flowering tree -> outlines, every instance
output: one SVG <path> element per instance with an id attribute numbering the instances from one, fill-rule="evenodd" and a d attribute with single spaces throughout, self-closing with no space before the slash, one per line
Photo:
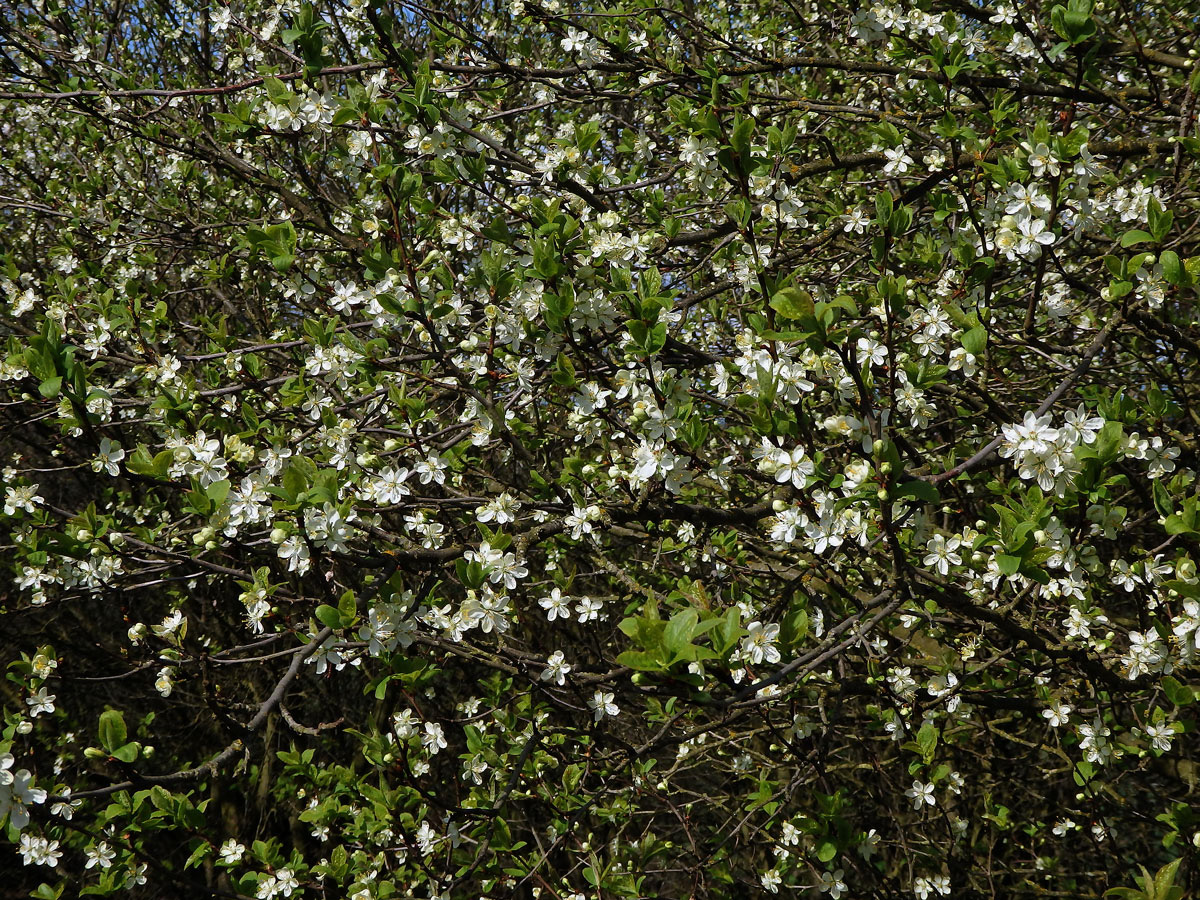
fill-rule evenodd
<path id="1" fill-rule="evenodd" d="M 0 824 L 7 829 L 6 896 L 581 898 L 801 896 L 1176 896 L 1197 885 L 1195 702 L 1200 681 L 1200 514 L 1196 480 L 1200 155 L 1196 16 L 1177 3 L 922 0 L 843 7 L 831 0 L 582 4 L 543 2 L 123 4 L 38 0 L 1 8 L 0 347 L 0 643 L 7 672 L 0 737 Z"/>

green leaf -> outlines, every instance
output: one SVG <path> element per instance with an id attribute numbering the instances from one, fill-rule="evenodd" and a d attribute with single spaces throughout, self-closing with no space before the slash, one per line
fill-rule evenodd
<path id="1" fill-rule="evenodd" d="M 1176 286 L 1182 286 L 1187 284 L 1189 277 L 1177 254 L 1170 250 L 1164 250 L 1159 256 L 1159 261 L 1165 280 L 1169 283 Z"/>
<path id="2" fill-rule="evenodd" d="M 336 608 L 326 604 L 322 604 L 317 607 L 315 614 L 317 619 L 324 625 L 328 627 L 337 629 L 342 627 L 342 617 L 340 611 Z"/>
<path id="3" fill-rule="evenodd" d="M 1068 45 L 1073 46 L 1084 42 L 1095 34 L 1096 26 L 1091 14 L 1093 5 L 1092 0 L 1071 0 L 1068 6 L 1056 5 L 1051 9 L 1051 23 L 1054 30 Z"/>
<path id="4" fill-rule="evenodd" d="M 663 643 L 672 662 L 681 657 L 687 647 L 691 642 L 693 632 L 698 620 L 698 614 L 695 609 L 690 608 L 676 613 L 667 624 L 663 634 Z"/>
<path id="5" fill-rule="evenodd" d="M 657 353 L 665 346 L 666 338 L 666 322 L 659 322 L 648 330 L 644 346 L 645 351 L 649 356 Z"/>
<path id="6" fill-rule="evenodd" d="M 893 495 L 895 499 L 912 498 L 931 503 L 937 503 L 941 499 L 938 489 L 931 482 L 917 480 L 907 482 L 899 487 Z"/>
<path id="7" fill-rule="evenodd" d="M 353 590 L 348 590 L 339 598 L 338 609 L 343 625 L 348 627 L 354 620 L 357 614 L 357 606 L 355 594 Z"/>
<path id="8" fill-rule="evenodd" d="M 203 841 L 200 841 L 184 864 L 185 869 L 198 867 L 211 853 L 213 848 L 211 844 Z"/>
<path id="9" fill-rule="evenodd" d="M 902 204 L 899 206 L 895 207 L 888 220 L 887 226 L 889 233 L 896 237 L 905 234 L 911 226 L 914 215 L 912 208 Z"/>
<path id="10" fill-rule="evenodd" d="M 292 93 L 287 87 L 285 82 L 278 78 L 273 76 L 264 77 L 263 85 L 267 92 L 268 96 L 271 101 L 279 104 L 286 105 L 290 100 Z"/>
<path id="11" fill-rule="evenodd" d="M 1196 699 L 1193 689 L 1183 684 L 1171 676 L 1163 676 L 1162 685 L 1164 693 L 1170 702 L 1176 706 L 1181 707 L 1189 705 Z"/>
<path id="12" fill-rule="evenodd" d="M 554 383 L 558 384 L 565 387 L 572 387 L 577 384 L 576 371 L 572 362 L 566 354 L 559 352 L 555 366 L 551 373 L 551 377 Z"/>
<path id="13" fill-rule="evenodd" d="M 1008 576 L 1015 574 L 1020 569 L 1022 561 L 1020 557 L 1004 554 L 997 554 L 996 559 L 998 569 L 1003 575 Z"/>
<path id="14" fill-rule="evenodd" d="M 727 656 L 737 644 L 744 632 L 740 625 L 740 610 L 736 607 L 730 607 L 721 618 L 709 638 L 712 645 L 721 657 Z"/>
<path id="15" fill-rule="evenodd" d="M 817 846 L 817 857 L 820 862 L 827 863 L 834 859 L 837 855 L 837 848 L 835 844 L 830 841 L 824 841 Z"/>
<path id="16" fill-rule="evenodd" d="M 938 730 L 936 726 L 931 723 L 925 723 L 921 727 L 916 736 L 916 742 L 921 753 L 924 761 L 927 765 L 932 761 L 938 740 Z"/>
<path id="17" fill-rule="evenodd" d="M 974 356 L 979 357 L 983 352 L 986 346 L 987 338 L 987 330 L 982 326 L 977 326 L 963 333 L 962 340 L 962 346 L 966 351 Z"/>
<path id="18" fill-rule="evenodd" d="M 1167 488 L 1163 485 L 1161 480 L 1157 479 L 1151 482 L 1153 500 L 1155 507 L 1160 514 L 1164 516 L 1168 516 L 1172 515 L 1174 508 L 1172 500 Z"/>
<path id="19" fill-rule="evenodd" d="M 308 480 L 301 465 L 293 461 L 285 470 L 282 477 L 282 485 L 283 491 L 289 501 L 296 502 L 299 497 L 306 489 L 308 485 Z"/>
<path id="20" fill-rule="evenodd" d="M 743 165 L 749 166 L 752 136 L 755 128 L 755 120 L 751 117 L 743 117 L 739 114 L 735 122 L 731 137 L 731 147 L 741 158 Z"/>
<path id="21" fill-rule="evenodd" d="M 1139 243 L 1152 242 L 1154 239 L 1152 235 L 1144 231 L 1135 229 L 1125 233 L 1120 240 L 1120 246 L 1124 249 Z"/>
<path id="22" fill-rule="evenodd" d="M 1123 424 L 1117 421 L 1109 421 L 1101 429 L 1092 447 L 1100 461 L 1106 465 L 1115 461 L 1119 453 L 1124 437 Z"/>
<path id="23" fill-rule="evenodd" d="M 809 635 L 809 615 L 805 608 L 796 606 L 785 615 L 780 625 L 780 642 L 786 646 L 790 646 L 800 643 Z"/>
<path id="24" fill-rule="evenodd" d="M 640 671 L 657 672 L 663 671 L 666 667 L 659 654 L 649 651 L 627 650 L 618 655 L 617 664 Z"/>
<path id="25" fill-rule="evenodd" d="M 1153 238 L 1156 242 L 1161 242 L 1170 231 L 1173 221 L 1173 213 L 1163 208 L 1156 197 L 1150 196 L 1147 207 L 1147 219 Z"/>
<path id="26" fill-rule="evenodd" d="M 1177 871 L 1182 860 L 1177 858 L 1159 869 L 1153 880 L 1153 886 L 1157 900 L 1169 900 L 1169 893 L 1175 890 L 1174 884 Z M 1175 896 L 1182 896 L 1181 888 Z"/>
<path id="27" fill-rule="evenodd" d="M 120 761 L 128 764 L 134 762 L 138 757 L 140 750 L 140 745 L 136 742 L 129 742 L 111 751 L 111 756 Z"/>
<path id="28" fill-rule="evenodd" d="M 381 700 L 386 696 L 388 684 L 393 680 L 393 676 L 388 675 L 381 679 L 374 687 L 374 695 L 377 700 Z"/>
<path id="29" fill-rule="evenodd" d="M 1188 534 L 1195 532 L 1194 524 L 1194 520 L 1190 517 L 1180 513 L 1174 513 L 1167 517 L 1164 525 L 1164 529 L 1168 535 Z"/>
<path id="30" fill-rule="evenodd" d="M 229 480 L 220 480 L 209 485 L 205 490 L 205 494 L 212 501 L 214 509 L 220 507 L 224 502 L 228 495 L 231 486 Z"/>
<path id="31" fill-rule="evenodd" d="M 59 376 L 54 376 L 43 380 L 39 385 L 39 393 L 44 397 L 49 399 L 55 397 L 60 393 L 63 381 L 63 377 Z"/>
<path id="32" fill-rule="evenodd" d="M 808 291 L 794 287 L 785 287 L 774 294 L 770 301 L 770 307 L 783 317 L 794 320 L 813 315 L 814 309 L 814 303 L 811 295 Z"/>
<path id="33" fill-rule="evenodd" d="M 876 203 L 877 221 L 879 225 L 885 228 L 889 225 L 894 208 L 894 201 L 890 191 L 880 191 L 876 197 Z"/>
<path id="34" fill-rule="evenodd" d="M 1109 299 L 1115 301 L 1129 294 L 1133 289 L 1133 284 L 1129 281 L 1112 281 L 1107 288 Z"/>
<path id="35" fill-rule="evenodd" d="M 99 739 L 101 747 L 111 754 L 116 749 L 127 742 L 127 731 L 122 712 L 115 710 L 107 710 L 99 716 Z"/>

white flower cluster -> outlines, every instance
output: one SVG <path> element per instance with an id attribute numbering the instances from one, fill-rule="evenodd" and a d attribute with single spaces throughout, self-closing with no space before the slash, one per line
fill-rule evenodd
<path id="1" fill-rule="evenodd" d="M 1110 740 L 1112 732 L 1098 716 L 1090 723 L 1082 723 L 1078 726 L 1079 738 L 1079 747 L 1088 762 L 1101 765 L 1106 763 L 1120 752 Z"/>
<path id="2" fill-rule="evenodd" d="M 686 167 L 685 178 L 692 187 L 707 193 L 714 192 L 722 182 L 722 171 L 717 159 L 717 146 L 713 141 L 695 136 L 690 136 L 685 141 L 679 153 L 679 159 Z"/>
<path id="3" fill-rule="evenodd" d="M 1022 423 L 1003 426 L 1000 456 L 1013 459 L 1023 480 L 1035 480 L 1043 491 L 1053 491 L 1059 496 L 1063 496 L 1080 468 L 1073 452 L 1080 444 L 1092 444 L 1105 421 L 1098 417 L 1089 417 L 1085 408 L 1081 404 L 1076 411 L 1065 413 L 1063 427 L 1051 427 L 1052 417 L 1048 414 L 1039 416 L 1032 412 L 1026 413 Z"/>
<path id="4" fill-rule="evenodd" d="M 329 95 L 310 90 L 304 94 L 294 94 L 286 104 L 267 100 L 262 109 L 262 122 L 264 126 L 275 131 L 298 131 L 304 128 L 317 129 L 327 131 L 331 129 L 333 117 L 338 108 L 337 102 Z"/>
<path id="5" fill-rule="evenodd" d="M 806 224 L 806 215 L 809 209 L 795 189 L 784 181 L 765 175 L 755 175 L 750 178 L 752 196 L 761 202 L 760 213 L 765 218 L 777 221 L 779 225 L 791 228 Z"/>
<path id="6" fill-rule="evenodd" d="M 917 900 L 926 900 L 933 896 L 949 896 L 951 892 L 949 877 L 941 874 L 936 875 L 920 876 L 914 879 L 913 886 L 913 891 Z"/>
<path id="7" fill-rule="evenodd" d="M 378 656 L 385 652 L 394 652 L 397 647 L 408 648 L 414 640 L 415 626 L 411 619 L 406 618 L 411 599 L 411 593 L 406 592 L 399 601 L 375 604 L 369 608 L 367 618 L 358 630 L 359 639 L 368 642 L 368 651 L 371 656 Z"/>
<path id="8" fill-rule="evenodd" d="M 167 449 L 174 450 L 174 459 L 169 470 L 170 478 L 181 479 L 190 476 L 196 477 L 204 487 L 229 478 L 228 463 L 221 454 L 221 442 L 216 438 L 209 438 L 204 431 L 198 431 L 189 441 L 177 436 L 167 441 Z"/>
<path id="9" fill-rule="evenodd" d="M 62 855 L 57 840 L 50 840 L 45 837 L 22 833 L 18 850 L 23 858 L 23 864 L 27 866 L 31 864 L 55 868 Z"/>
<path id="10" fill-rule="evenodd" d="M 239 486 L 231 491 L 221 512 L 225 515 L 223 532 L 228 537 L 236 537 L 242 527 L 262 524 L 270 525 L 272 521 L 272 509 L 270 503 L 270 495 L 266 492 L 270 481 L 263 471 L 244 476 Z"/>
<path id="11" fill-rule="evenodd" d="M 1174 669 L 1169 657 L 1166 644 L 1152 631 L 1144 633 L 1132 631 L 1129 633 L 1130 647 L 1128 652 L 1122 659 L 1122 664 L 1129 679 L 1134 680 L 1147 673 L 1154 672 L 1166 674 Z"/>
<path id="12" fill-rule="evenodd" d="M 276 896 L 290 897 L 294 891 L 299 890 L 299 883 L 292 869 L 288 868 L 279 868 L 275 873 L 263 876 L 259 882 L 255 896 L 260 900 L 273 900 Z"/>
<path id="13" fill-rule="evenodd" d="M 738 347 L 741 352 L 733 361 L 745 382 L 749 393 L 760 390 L 768 379 L 774 384 L 778 402 L 792 404 L 799 402 L 803 394 L 813 392 L 816 384 L 808 378 L 812 371 L 822 369 L 822 363 L 816 353 L 806 346 L 798 347 L 776 341 L 772 347 L 765 346 L 752 332 L 746 331 L 738 336 Z"/>
<path id="14" fill-rule="evenodd" d="M 46 791 L 33 786 L 33 777 L 29 770 L 23 768 L 13 772 L 14 757 L 9 753 L 1 753 L 0 758 L 0 823 L 7 817 L 9 825 L 17 831 L 24 829 L 30 822 L 29 805 L 45 803 L 47 796 Z"/>
<path id="15" fill-rule="evenodd" d="M 812 508 L 817 515 L 811 517 L 799 503 L 784 507 L 766 522 L 770 536 L 777 544 L 788 545 L 797 540 L 814 553 L 823 554 L 842 545 L 849 538 L 857 540 L 861 546 L 866 544 L 872 510 L 867 503 L 858 503 L 839 508 L 843 500 L 833 493 L 818 489 L 811 493 Z"/>
<path id="16" fill-rule="evenodd" d="M 577 56 L 581 64 L 590 65 L 610 59 L 610 53 L 601 41 L 584 31 L 580 31 L 573 27 L 568 27 L 566 35 L 560 42 L 561 48 L 566 52 Z"/>
<path id="17" fill-rule="evenodd" d="M 1200 657 L 1200 602 L 1193 599 L 1188 599 L 1183 602 L 1183 610 L 1171 620 L 1172 632 L 1178 644 L 1182 661 L 1190 663 Z"/>
<path id="18" fill-rule="evenodd" d="M 917 8 L 908 9 L 882 2 L 869 5 L 860 6 L 850 20 L 850 33 L 857 40 L 868 43 L 884 41 L 892 31 L 917 37 L 921 35 L 940 36 L 947 42 L 961 41 L 974 52 L 981 48 L 982 42 L 976 29 L 970 28 L 964 32 L 947 30 L 943 17 Z"/>
<path id="19" fill-rule="evenodd" d="M 6 489 L 3 511 L 6 516 L 13 516 L 19 509 L 29 513 L 34 513 L 37 505 L 44 503 L 44 499 L 38 494 L 39 485 L 35 483 L 28 485 L 9 485 Z"/>

